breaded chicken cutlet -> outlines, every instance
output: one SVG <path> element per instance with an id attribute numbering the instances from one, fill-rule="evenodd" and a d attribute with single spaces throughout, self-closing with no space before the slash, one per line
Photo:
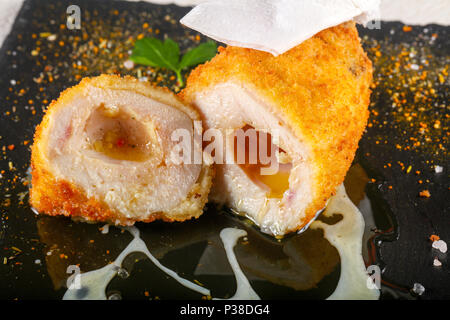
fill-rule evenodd
<path id="1" fill-rule="evenodd" d="M 222 129 L 227 141 L 234 139 L 236 130 L 254 129 L 259 132 L 268 131 L 271 135 L 279 137 L 277 159 L 282 170 L 270 177 L 257 172 L 263 164 L 224 163 L 216 165 L 216 175 L 210 197 L 213 201 L 230 206 L 236 211 L 251 218 L 263 231 L 277 236 L 304 229 L 323 208 L 342 182 L 351 164 L 368 119 L 372 73 L 372 66 L 361 45 L 355 23 L 347 22 L 321 32 L 285 53 L 276 57 L 264 52 L 236 47 L 221 48 L 219 54 L 209 62 L 196 68 L 189 76 L 186 87 L 180 94 L 186 102 L 195 106 L 200 112 L 206 128 Z M 224 153 L 233 153 L 239 148 L 224 146 Z M 250 150 L 247 143 L 243 148 Z"/>
<path id="2" fill-rule="evenodd" d="M 104 76 L 85 78 L 77 85 L 64 91 L 57 101 L 52 102 L 35 134 L 31 160 L 32 170 L 32 187 L 30 191 L 30 203 L 38 212 L 50 215 L 63 215 L 87 221 L 104 221 L 119 225 L 130 225 L 137 221 L 150 222 L 157 219 L 169 221 L 181 221 L 200 216 L 207 201 L 214 167 L 205 164 L 173 163 L 167 160 L 176 142 L 170 137 L 174 129 L 183 129 L 193 135 L 195 130 L 192 122 L 200 118 L 197 111 L 182 102 L 173 94 L 167 90 L 149 85 L 130 77 Z"/>

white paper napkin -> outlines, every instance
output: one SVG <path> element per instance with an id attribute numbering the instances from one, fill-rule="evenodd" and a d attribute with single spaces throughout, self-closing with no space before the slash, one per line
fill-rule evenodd
<path id="1" fill-rule="evenodd" d="M 256 49 L 269 52 L 276 56 L 285 52 L 311 37 L 322 30 L 353 19 L 360 23 L 365 23 L 378 15 L 379 0 L 211 0 L 198 5 L 180 20 L 182 24 L 206 35 L 211 38 L 230 45 Z"/>

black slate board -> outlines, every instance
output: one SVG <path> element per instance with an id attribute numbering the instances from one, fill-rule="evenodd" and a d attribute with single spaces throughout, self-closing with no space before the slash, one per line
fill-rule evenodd
<path id="1" fill-rule="evenodd" d="M 128 70 L 123 67 L 118 56 L 128 45 L 126 39 L 129 35 L 135 38 L 141 33 L 162 38 L 166 34 L 178 41 L 183 51 L 194 44 L 196 33 L 176 23 L 190 8 L 115 1 L 48 1 L 26 0 L 9 35 L 0 50 L 0 96 L 1 106 L 0 147 L 4 147 L 0 164 L 2 174 L 0 189 L 0 299 L 60 299 L 64 292 L 65 269 L 69 261 L 82 261 L 83 271 L 100 267 L 115 257 L 131 238 L 113 227 L 108 235 L 101 235 L 97 225 L 76 224 L 67 219 L 35 216 L 28 206 L 27 186 L 23 184 L 29 167 L 30 145 L 35 127 L 43 117 L 42 107 L 58 97 L 60 91 L 77 83 L 80 76 L 96 75 L 103 72 L 138 75 L 136 69 Z M 373 263 L 380 265 L 383 271 L 383 298 L 413 298 L 409 291 L 416 282 L 426 287 L 423 299 L 450 299 L 450 280 L 447 256 L 432 250 L 429 236 L 434 233 L 448 242 L 450 238 L 448 155 L 446 151 L 441 153 L 400 150 L 395 146 L 405 137 L 400 137 L 397 122 L 393 119 L 391 101 L 385 85 L 374 89 L 370 124 L 385 123 L 369 127 L 362 139 L 355 161 L 362 165 L 372 180 L 366 188 L 375 216 L 377 232 L 373 232 L 367 247 Z M 199 221 L 169 225 L 157 222 L 150 225 L 139 225 L 144 238 L 161 262 L 191 280 L 197 279 L 212 289 L 214 296 L 227 297 L 235 291 L 233 276 L 224 272 L 213 275 L 193 276 L 199 260 L 208 246 L 222 251 L 217 235 L 218 228 L 229 225 L 246 228 L 249 233 L 250 249 L 237 245 L 238 260 L 254 254 L 255 259 L 242 268 L 250 276 L 252 285 L 262 298 L 298 299 L 303 298 L 325 299 L 336 285 L 339 274 L 339 265 L 332 267 L 316 288 L 304 290 L 274 283 L 263 277 L 256 277 L 251 264 L 266 260 L 268 265 L 287 258 L 276 254 L 288 243 L 300 243 L 299 248 L 305 247 L 318 236 L 311 231 L 278 242 L 260 234 L 245 221 L 211 207 Z M 422 46 L 427 45 L 440 66 L 449 62 L 449 28 L 440 26 L 414 27 L 411 32 L 404 32 L 401 23 L 382 23 L 381 30 L 359 29 L 367 50 L 379 44 L 381 53 L 390 46 L 406 43 Z M 126 281 L 116 277 L 108 288 L 109 293 L 120 291 L 123 299 L 174 298 L 201 298 L 168 279 L 146 259 L 135 264 L 129 263 L 131 275 Z M 82 56 L 90 50 L 79 48 L 94 38 L 93 31 L 99 30 L 117 35 L 108 53 L 116 70 L 99 65 Z M 64 30 L 67 5 L 78 4 L 82 11 L 82 30 Z M 149 79 L 174 90 L 178 89 L 169 74 L 157 70 L 145 74 Z M 426 110 L 442 121 L 443 135 L 448 131 L 448 107 L 433 107 Z M 447 104 L 448 81 L 435 87 L 437 94 L 430 106 Z M 320 244 L 320 249 L 334 261 L 336 253 L 330 245 Z M 385 165 L 399 162 L 414 166 L 413 173 L 406 173 L 407 169 Z M 53 43 L 40 34 L 46 32 L 59 35 Z M 425 189 L 430 190 L 431 198 L 419 198 L 418 193 Z M 444 173 L 435 174 L 433 164 L 444 166 Z M 438 269 L 431 264 L 437 255 L 443 265 Z M 431 43 L 420 35 L 439 34 Z M 420 179 L 429 183 L 417 184 L 416 170 L 421 171 Z M 375 64 L 375 76 L 384 76 Z M 76 48 L 72 44 L 77 36 L 81 38 Z M 306 262 L 309 253 L 300 249 Z M 443 139 L 444 149 L 448 148 L 448 140 Z M 71 64 L 81 60 L 81 68 Z M 141 31 L 145 22 L 150 26 Z"/>

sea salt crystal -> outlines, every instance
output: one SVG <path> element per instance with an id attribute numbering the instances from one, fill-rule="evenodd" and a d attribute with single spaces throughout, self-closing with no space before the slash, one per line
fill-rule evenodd
<path id="1" fill-rule="evenodd" d="M 437 240 L 439 241 L 434 241 L 432 245 L 433 248 L 438 250 L 443 253 L 446 253 L 447 251 L 447 246 L 446 242 L 442 240 Z"/>
<path id="2" fill-rule="evenodd" d="M 41 262 L 41 260 L 40 259 L 36 259 L 34 262 L 36 263 L 34 264 L 40 264 Z"/>
<path id="3" fill-rule="evenodd" d="M 10 82 L 10 84 L 14 86 L 15 84 L 16 86 L 16 81 L 13 79 L 11 79 Z"/>
<path id="4" fill-rule="evenodd" d="M 443 167 L 438 165 L 436 165 L 435 168 L 435 172 L 438 173 L 442 173 L 443 171 Z"/>
<path id="5" fill-rule="evenodd" d="M 443 266 L 442 265 L 442 264 L 436 257 L 433 262 L 433 265 L 437 267 Z"/>
<path id="6" fill-rule="evenodd" d="M 101 233 L 104 234 L 108 234 L 109 230 L 109 224 L 105 224 L 101 229 Z"/>
<path id="7" fill-rule="evenodd" d="M 415 293 L 420 296 L 421 295 L 425 292 L 425 287 L 419 283 L 414 283 L 412 290 Z"/>
<path id="8" fill-rule="evenodd" d="M 129 60 L 128 60 L 123 63 L 123 64 L 126 69 L 131 69 L 135 66 L 134 65 L 133 61 Z"/>
<path id="9" fill-rule="evenodd" d="M 412 70 L 419 70 L 419 66 L 416 64 L 412 64 L 411 67 Z"/>

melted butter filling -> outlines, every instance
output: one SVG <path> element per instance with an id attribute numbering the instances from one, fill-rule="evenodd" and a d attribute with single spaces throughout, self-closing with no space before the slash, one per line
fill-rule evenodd
<path id="1" fill-rule="evenodd" d="M 141 162 L 148 160 L 151 155 L 150 144 L 150 138 L 144 125 L 138 121 L 131 115 L 122 110 L 116 106 L 105 106 L 103 104 L 95 110 L 88 120 L 86 127 L 91 147 L 95 151 L 115 160 L 121 160 Z"/>
<path id="2" fill-rule="evenodd" d="M 289 189 L 289 178 L 292 165 L 288 160 L 281 163 L 278 159 L 289 159 L 285 151 L 273 144 L 271 133 L 264 133 L 256 130 L 251 125 L 245 125 L 240 133 L 244 132 L 245 136 L 240 136 L 238 131 L 235 132 L 234 139 L 234 160 L 251 180 L 268 193 L 265 195 L 269 198 L 282 198 L 284 193 Z M 270 163 L 267 165 L 267 159 L 261 159 L 262 155 L 271 159 L 273 168 L 273 161 L 276 161 L 275 165 L 277 165 L 278 169 L 277 173 L 268 175 L 261 174 L 261 169 L 270 167 Z M 251 139 L 251 134 L 249 130 L 255 130 L 255 139 Z M 264 147 L 264 138 L 267 143 L 264 150 L 260 147 Z M 275 156 L 276 152 L 280 156 Z"/>

